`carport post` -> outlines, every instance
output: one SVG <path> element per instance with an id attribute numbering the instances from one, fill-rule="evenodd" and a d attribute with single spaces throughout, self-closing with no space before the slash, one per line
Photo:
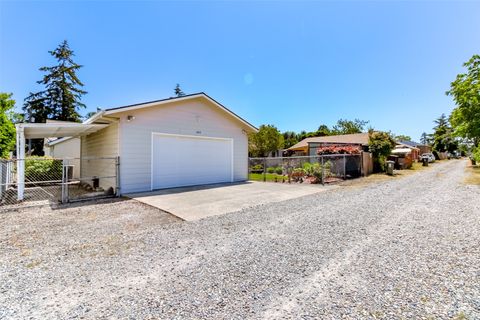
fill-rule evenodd
<path id="1" fill-rule="evenodd" d="M 16 124 L 16 134 L 17 156 L 17 200 L 21 201 L 24 199 L 25 177 L 25 144 L 24 127 L 20 124 Z"/>
<path id="2" fill-rule="evenodd" d="M 343 178 L 345 181 L 346 177 L 346 156 L 344 153 L 343 158 L 343 168 L 344 166 L 343 174 Z"/>

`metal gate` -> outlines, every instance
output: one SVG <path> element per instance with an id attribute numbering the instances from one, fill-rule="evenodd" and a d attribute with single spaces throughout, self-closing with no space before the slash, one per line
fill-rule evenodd
<path id="1" fill-rule="evenodd" d="M 31 157 L 24 159 L 16 159 L 0 160 L 0 206 L 37 202 L 64 203 L 80 200 L 119 196 L 119 157 L 98 157 L 61 159 L 41 157 Z M 18 180 L 17 170 L 24 166 L 24 183 Z"/>

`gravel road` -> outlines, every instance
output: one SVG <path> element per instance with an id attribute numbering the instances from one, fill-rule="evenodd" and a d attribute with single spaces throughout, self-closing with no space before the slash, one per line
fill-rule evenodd
<path id="1" fill-rule="evenodd" d="M 438 319 L 480 319 L 480 187 L 463 184 L 465 161 L 451 160 L 408 176 L 366 185 L 348 186 L 284 202 L 261 206 L 226 215 L 193 222 L 178 222 L 162 213 L 129 201 L 49 211 L 39 209 L 0 214 L 0 319 L 69 319 L 73 318 L 98 319 Z"/>

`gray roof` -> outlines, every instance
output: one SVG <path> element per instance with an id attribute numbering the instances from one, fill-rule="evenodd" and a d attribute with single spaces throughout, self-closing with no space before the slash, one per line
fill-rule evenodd
<path id="1" fill-rule="evenodd" d="M 368 145 L 369 139 L 369 133 L 356 133 L 358 134 L 353 134 L 337 135 L 317 137 L 312 137 L 306 138 L 289 148 L 289 150 L 294 150 L 299 148 L 303 148 L 307 147 L 309 143 L 317 143 L 340 144 L 349 144 Z"/>
<path id="2" fill-rule="evenodd" d="M 424 146 L 424 144 L 413 141 L 398 141 L 398 143 L 406 145 L 413 147 L 422 146 Z"/>

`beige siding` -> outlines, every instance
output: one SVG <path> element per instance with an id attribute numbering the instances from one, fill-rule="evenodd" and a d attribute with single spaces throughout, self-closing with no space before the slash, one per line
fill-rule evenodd
<path id="1" fill-rule="evenodd" d="M 113 122 L 110 126 L 82 138 L 81 151 L 82 162 L 81 165 L 81 178 L 88 178 L 86 182 L 91 183 L 91 178 L 95 176 L 100 177 L 100 187 L 104 188 L 105 190 L 112 186 L 115 190 L 115 178 L 101 178 L 104 177 L 111 177 L 115 176 L 116 169 L 114 157 L 117 157 L 119 153 L 118 142 L 118 124 Z M 109 158 L 107 159 L 97 159 L 99 158 Z"/>
<path id="2" fill-rule="evenodd" d="M 74 164 L 74 170 L 73 174 L 75 178 L 80 176 L 80 167 L 79 163 L 80 154 L 81 142 L 80 138 L 73 138 L 60 142 L 49 147 L 48 146 L 49 152 L 49 156 L 55 158 L 62 158 L 60 159 L 69 158 L 74 158 L 70 161 L 73 166 Z"/>
<path id="3" fill-rule="evenodd" d="M 150 190 L 151 186 L 151 154 L 152 132 L 228 138 L 232 138 L 234 147 L 233 158 L 234 181 L 246 181 L 248 174 L 248 141 L 244 126 L 241 122 L 204 99 L 199 98 L 194 100 L 182 101 L 169 104 L 116 114 L 120 119 L 120 150 L 121 164 L 120 168 L 121 176 L 121 192 L 125 193 Z M 128 114 L 135 117 L 131 122 L 127 121 Z M 195 165 L 195 155 L 191 154 L 192 165 Z"/>
<path id="4" fill-rule="evenodd" d="M 53 145 L 49 147 L 50 151 L 50 156 L 56 158 L 79 158 L 80 156 L 80 139 L 78 138 L 72 138 L 59 143 Z"/>

